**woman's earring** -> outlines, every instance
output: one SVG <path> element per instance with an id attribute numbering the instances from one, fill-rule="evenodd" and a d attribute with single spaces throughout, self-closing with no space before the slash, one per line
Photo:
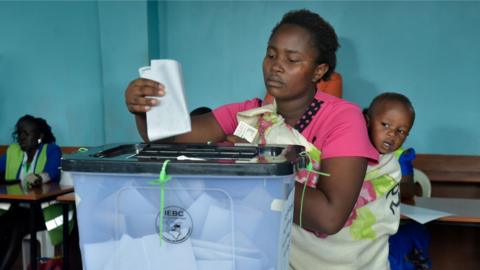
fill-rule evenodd
<path id="1" fill-rule="evenodd" d="M 42 143 L 42 139 L 40 137 L 37 142 L 39 143 L 37 144 L 41 144 Z"/>

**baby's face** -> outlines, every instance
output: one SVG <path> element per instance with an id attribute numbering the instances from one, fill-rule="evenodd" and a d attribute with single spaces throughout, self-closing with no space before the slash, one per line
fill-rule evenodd
<path id="1" fill-rule="evenodd" d="M 379 153 L 384 154 L 390 153 L 398 149 L 403 144 L 409 133 L 412 121 L 412 115 L 411 111 L 399 102 L 386 102 L 380 106 L 381 106 L 372 117 L 369 122 L 369 131 L 372 142 Z"/>

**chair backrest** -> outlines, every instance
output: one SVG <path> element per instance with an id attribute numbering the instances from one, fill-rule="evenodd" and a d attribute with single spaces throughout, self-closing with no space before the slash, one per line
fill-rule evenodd
<path id="1" fill-rule="evenodd" d="M 414 174 L 413 178 L 414 182 L 419 184 L 421 186 L 422 190 L 422 197 L 430 197 L 431 195 L 431 185 L 430 180 L 426 174 L 422 171 L 418 169 L 414 168 Z"/>

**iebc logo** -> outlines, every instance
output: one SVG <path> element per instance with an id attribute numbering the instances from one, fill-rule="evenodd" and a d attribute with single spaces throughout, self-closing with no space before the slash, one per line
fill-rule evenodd
<path id="1" fill-rule="evenodd" d="M 189 213 L 184 209 L 180 207 L 174 206 L 169 206 L 164 208 L 163 227 L 163 233 L 162 238 L 166 241 L 170 243 L 181 243 L 188 239 L 192 232 L 193 228 L 193 224 L 192 219 Z M 159 233 L 160 213 L 158 213 L 155 224 L 157 233 Z"/>

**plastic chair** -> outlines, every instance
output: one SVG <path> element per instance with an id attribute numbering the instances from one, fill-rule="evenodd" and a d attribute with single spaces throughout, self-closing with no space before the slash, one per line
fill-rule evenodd
<path id="1" fill-rule="evenodd" d="M 418 169 L 414 168 L 414 174 L 413 178 L 414 182 L 419 184 L 421 186 L 422 192 L 422 197 L 430 197 L 431 195 L 431 184 L 429 179 L 427 175 L 422 171 Z"/>

